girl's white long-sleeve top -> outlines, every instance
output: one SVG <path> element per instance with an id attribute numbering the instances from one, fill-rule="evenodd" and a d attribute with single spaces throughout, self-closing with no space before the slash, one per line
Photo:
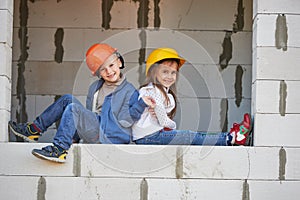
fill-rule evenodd
<path id="1" fill-rule="evenodd" d="M 141 116 L 140 120 L 135 123 L 132 128 L 133 140 L 136 140 L 152 134 L 164 128 L 176 129 L 176 123 L 168 117 L 167 113 L 171 112 L 174 108 L 175 106 L 175 102 L 174 97 L 170 94 L 167 95 L 170 103 L 168 104 L 163 94 L 158 88 L 154 86 L 151 83 L 146 86 L 141 88 L 139 92 L 140 92 L 139 98 L 143 97 L 144 96 L 148 96 L 152 97 L 155 101 L 156 105 L 154 109 L 156 116 L 156 118 L 152 116 L 148 110 L 148 108 L 146 108 Z"/>

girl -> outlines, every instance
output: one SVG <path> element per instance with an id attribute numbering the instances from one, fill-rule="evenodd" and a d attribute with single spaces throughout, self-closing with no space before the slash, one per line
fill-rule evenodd
<path id="1" fill-rule="evenodd" d="M 211 134 L 204 132 L 196 132 L 188 130 L 176 130 L 176 123 L 172 120 L 175 114 L 177 104 L 175 91 L 176 91 L 175 85 L 179 68 L 184 64 L 185 59 L 181 58 L 175 50 L 170 48 L 160 48 L 153 51 L 149 56 L 146 63 L 146 84 L 140 87 L 140 98 L 147 96 L 152 97 L 152 103 L 149 107 L 145 109 L 139 121 L 136 122 L 133 126 L 133 139 L 136 144 L 165 144 L 184 145 L 188 144 L 197 145 L 219 145 L 223 146 L 232 145 L 245 145 L 248 135 L 250 131 L 251 119 L 249 114 L 245 114 L 243 122 L 239 124 L 235 123 L 228 133 L 227 132 Z"/>

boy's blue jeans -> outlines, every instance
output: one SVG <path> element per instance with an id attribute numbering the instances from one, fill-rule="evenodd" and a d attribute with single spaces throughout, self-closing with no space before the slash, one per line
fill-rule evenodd
<path id="1" fill-rule="evenodd" d="M 53 144 L 57 145 L 66 150 L 70 148 L 75 133 L 78 133 L 79 137 L 85 142 L 90 143 L 99 143 L 100 117 L 95 113 L 85 108 L 73 95 L 67 94 L 58 99 L 57 101 L 52 104 L 40 115 L 34 120 L 35 125 L 42 130 L 42 132 L 46 131 L 51 125 L 60 119 L 60 124 L 57 130 L 57 132 L 54 138 Z"/>
<path id="2" fill-rule="evenodd" d="M 134 142 L 137 144 L 144 144 L 171 145 L 202 145 L 223 146 L 227 146 L 228 144 L 227 138 L 228 132 L 216 133 L 196 132 L 188 130 L 172 130 L 168 131 L 162 130 L 140 139 L 139 139 Z"/>

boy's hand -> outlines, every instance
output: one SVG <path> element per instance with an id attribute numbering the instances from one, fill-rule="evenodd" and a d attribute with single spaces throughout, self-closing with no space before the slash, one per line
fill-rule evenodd
<path id="1" fill-rule="evenodd" d="M 154 108 L 156 105 L 155 100 L 152 98 L 148 96 L 143 96 L 142 98 L 146 105 L 147 104 L 150 108 Z"/>

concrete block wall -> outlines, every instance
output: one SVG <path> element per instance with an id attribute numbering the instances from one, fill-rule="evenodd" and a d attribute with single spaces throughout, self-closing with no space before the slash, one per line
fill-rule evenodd
<path id="1" fill-rule="evenodd" d="M 116 47 L 124 55 L 127 67 L 125 71 L 127 77 L 137 88 L 143 82 L 146 57 L 153 48 L 167 46 L 175 48 L 188 62 L 182 70 L 178 84 L 179 107 L 176 119 L 180 129 L 190 129 L 202 131 L 228 131 L 233 122 L 240 121 L 244 113 L 251 111 L 251 83 L 252 69 L 251 50 L 252 28 L 252 0 L 242 1 L 233 0 L 222 2 L 216 0 L 194 1 L 169 0 L 157 1 L 148 0 L 144 1 L 103 1 L 91 0 L 88 5 L 79 0 L 51 1 L 33 1 L 15 0 L 13 64 L 12 101 L 12 119 L 32 120 L 42 111 L 37 104 L 38 100 L 45 99 L 45 105 L 61 95 L 71 93 L 84 99 L 88 86 L 93 79 L 85 68 L 84 58 L 85 52 L 89 46 L 96 42 L 107 42 Z M 26 41 L 28 49 L 22 49 L 18 32 L 26 20 Z M 23 55 L 27 55 L 24 70 L 19 70 L 18 64 Z M 25 78 L 25 85 L 17 80 L 21 77 Z M 19 11 L 21 7 L 23 12 L 28 11 L 28 16 Z M 20 93 L 26 97 L 20 100 Z M 198 113 L 193 112 L 196 106 Z M 11 136 L 11 142 L 16 139 Z M 54 41 L 61 41 L 57 45 Z"/>
<path id="2" fill-rule="evenodd" d="M 299 3 L 295 0 L 274 1 L 260 0 L 249 1 L 233 0 L 222 2 L 216 0 L 210 1 L 185 1 L 175 0 L 147 1 L 101 1 L 91 0 L 88 5 L 85 1 L 37 1 L 15 0 L 13 10 L 13 1 L 0 1 L 1 26 L 0 47 L 1 65 L 0 70 L 1 92 L 8 95 L 1 99 L 0 120 L 5 125 L 0 133 L 0 184 L 0 197 L 7 199 L 147 199 L 270 199 L 299 199 L 300 174 L 299 139 L 296 128 L 299 121 L 299 108 L 298 104 L 299 76 L 298 63 L 299 31 L 298 27 Z M 218 131 L 224 128 L 223 122 L 227 116 L 228 124 L 239 119 L 242 113 L 251 109 L 255 120 L 254 128 L 255 134 L 254 147 L 233 147 L 105 145 L 91 145 L 81 144 L 72 146 L 65 164 L 50 163 L 36 158 L 30 153 L 33 148 L 40 148 L 48 144 L 42 143 L 33 144 L 8 142 L 6 124 L 11 113 L 12 118 L 32 120 L 50 103 L 64 93 L 73 93 L 84 103 L 86 88 L 92 80 L 83 62 L 85 50 L 96 41 L 106 41 L 118 47 L 127 61 L 126 76 L 138 87 L 141 73 L 139 59 L 148 54 L 150 50 L 158 45 L 167 45 L 178 49 L 188 62 L 182 73 L 178 86 L 181 107 L 177 120 L 182 128 Z M 39 142 L 48 142 L 56 131 L 54 124 L 44 138 Z M 13 35 L 10 27 L 14 10 L 13 42 L 8 38 Z M 148 49 L 144 52 L 140 51 L 144 41 Z M 12 108 L 10 111 L 10 93 L 12 93 Z M 19 38 L 19 31 L 28 37 Z M 106 15 L 101 13 L 103 5 L 106 9 Z M 226 58 L 230 60 L 226 68 L 224 64 Z M 191 109 L 191 105 L 198 108 L 197 112 Z M 103 2 L 114 4 L 111 8 Z M 143 31 L 135 28 L 146 27 Z M 220 61 L 221 54 L 226 57 Z M 151 27 L 160 27 L 159 31 Z M 11 53 L 14 59 L 11 64 Z M 20 5 L 23 11 L 19 12 Z M 54 41 L 63 41 L 58 44 Z"/>
<path id="3" fill-rule="evenodd" d="M 298 101 L 300 97 L 299 91 L 300 87 L 300 72 L 299 63 L 300 59 L 299 54 L 300 40 L 299 33 L 300 29 L 299 25 L 300 15 L 300 2 L 292 0 L 279 1 L 275 1 L 271 4 L 267 1 L 264 0 L 260 1 L 254 1 L 255 8 L 253 14 L 253 67 L 252 108 L 255 119 L 254 131 L 260 133 L 255 135 L 255 146 L 294 146 L 298 147 L 300 143 L 300 138 L 297 133 L 300 116 L 299 112 L 300 108 Z"/>

